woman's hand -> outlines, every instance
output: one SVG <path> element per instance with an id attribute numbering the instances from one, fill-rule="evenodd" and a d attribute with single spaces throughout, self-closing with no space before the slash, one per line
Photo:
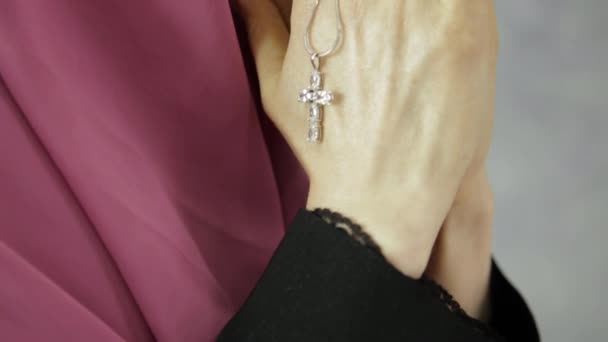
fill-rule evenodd
<path id="1" fill-rule="evenodd" d="M 271 0 L 241 0 L 241 4 L 246 18 L 260 82 L 262 100 L 266 111 L 288 141 L 309 176 L 311 185 L 307 207 L 326 207 L 357 220 L 378 243 L 389 261 L 408 276 L 419 277 L 426 268 L 436 237 L 466 174 L 481 168 L 489 145 L 493 115 L 497 42 L 493 3 L 486 0 L 458 0 L 443 2 L 421 0 L 379 1 L 350 0 L 341 2 L 345 36 L 340 50 L 323 61 L 324 87 L 341 95 L 336 104 L 325 108 L 323 144 L 306 143 L 308 108 L 297 101 L 297 93 L 308 85 L 311 69 L 309 57 L 303 47 L 304 30 L 312 8 L 309 1 L 299 0 L 293 2 L 290 34 L 277 8 Z M 322 1 L 313 28 L 313 45 L 323 48 L 331 44 L 337 34 L 333 1 Z"/>

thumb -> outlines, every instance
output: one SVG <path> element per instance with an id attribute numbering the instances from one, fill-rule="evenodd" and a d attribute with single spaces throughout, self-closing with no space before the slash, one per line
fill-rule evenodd
<path id="1" fill-rule="evenodd" d="M 279 10 L 271 0 L 237 0 L 239 10 L 245 21 L 247 28 L 249 41 L 253 54 L 260 84 L 260 89 L 262 100 L 271 96 L 277 88 L 287 48 L 289 37 L 288 29 L 285 24 Z"/>

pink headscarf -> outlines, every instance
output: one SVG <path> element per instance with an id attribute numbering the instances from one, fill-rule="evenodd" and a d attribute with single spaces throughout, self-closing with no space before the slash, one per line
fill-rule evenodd
<path id="1" fill-rule="evenodd" d="M 2 0 L 0 10 L 0 341 L 15 342 L 44 341 L 112 342 L 117 341 L 212 341 L 252 288 L 298 207 L 304 204 L 307 185 L 305 175 L 282 139 L 258 110 L 248 79 L 228 0 L 141 1 Z"/>

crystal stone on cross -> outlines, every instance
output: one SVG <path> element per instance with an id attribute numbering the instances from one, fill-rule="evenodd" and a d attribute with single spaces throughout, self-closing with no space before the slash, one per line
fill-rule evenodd
<path id="1" fill-rule="evenodd" d="M 321 88 L 321 74 L 315 71 L 311 77 L 311 84 L 308 88 L 304 89 L 300 92 L 299 99 L 300 102 L 307 103 L 323 105 L 330 105 L 333 100 L 333 95 L 331 91 L 325 90 Z"/>

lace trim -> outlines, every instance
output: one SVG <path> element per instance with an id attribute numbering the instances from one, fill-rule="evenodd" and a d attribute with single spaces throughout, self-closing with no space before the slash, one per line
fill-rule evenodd
<path id="1" fill-rule="evenodd" d="M 447 290 L 426 275 L 424 275 L 419 281 L 430 291 L 432 295 L 440 300 L 448 310 L 457 316 L 478 333 L 483 335 L 496 341 L 506 341 L 503 337 L 497 333 L 489 326 L 483 322 L 471 317 L 463 310 L 461 306 Z M 356 241 L 372 250 L 382 256 L 383 256 L 381 249 L 373 239 L 365 232 L 361 226 L 350 219 L 338 213 L 325 208 L 317 208 L 311 212 L 325 221 L 325 222 L 343 230 Z"/>
<path id="2" fill-rule="evenodd" d="M 348 218 L 336 212 L 323 208 L 313 209 L 312 212 L 329 224 L 346 231 L 354 240 L 378 253 L 378 254 L 382 255 L 381 248 L 377 244 L 363 229 L 359 224 L 357 224 Z"/>
<path id="3" fill-rule="evenodd" d="M 448 310 L 457 316 L 467 325 L 474 329 L 474 331 L 497 342 L 505 342 L 505 339 L 488 325 L 487 324 L 468 315 L 452 295 L 448 291 L 439 284 L 425 275 L 419 281 L 436 297 L 443 303 Z"/>

